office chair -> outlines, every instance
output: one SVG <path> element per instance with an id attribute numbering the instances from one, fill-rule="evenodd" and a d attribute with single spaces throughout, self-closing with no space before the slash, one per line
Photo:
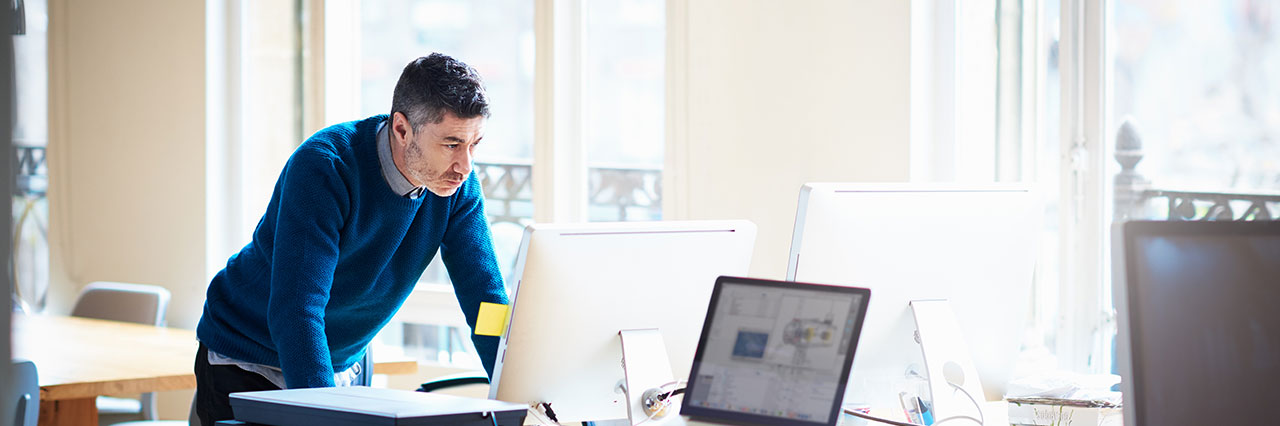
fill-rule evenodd
<path id="1" fill-rule="evenodd" d="M 193 395 L 189 416 L 187 421 L 169 421 L 155 420 L 137 421 L 118 423 L 113 424 L 112 426 L 179 426 L 184 425 L 197 426 L 201 426 L 200 420 L 195 411 L 195 396 Z M 372 386 L 372 380 L 373 362 L 371 346 L 370 346 L 360 361 L 361 367 L 361 373 L 353 385 L 359 386 Z"/>
<path id="2" fill-rule="evenodd" d="M 481 384 L 486 385 L 490 384 L 487 374 L 482 370 L 478 370 L 446 375 L 421 384 L 417 391 L 422 392 L 432 392 L 443 389 L 468 385 L 477 385 Z"/>
<path id="3" fill-rule="evenodd" d="M 470 385 L 489 385 L 489 379 L 485 370 L 471 370 L 441 376 L 420 384 L 420 387 L 415 391 L 422 392 L 433 392 L 450 388 L 460 387 Z M 451 349 L 443 349 L 451 352 L 453 339 L 462 339 L 461 332 L 456 327 L 449 327 L 449 331 L 441 337 L 447 340 L 446 347 Z"/>
<path id="4" fill-rule="evenodd" d="M 15 416 L 13 426 L 36 426 L 39 412 L 39 401 L 40 395 L 39 390 L 37 369 L 34 363 L 30 361 L 15 359 L 12 363 L 12 372 L 13 376 L 10 389 L 13 400 L 5 401 L 6 405 L 13 404 Z"/>
<path id="5" fill-rule="evenodd" d="M 374 365 L 372 353 L 372 343 L 366 347 L 365 354 L 359 362 L 360 366 L 360 374 L 353 384 L 357 386 L 363 386 L 368 387 L 372 386 L 372 378 L 374 369 Z"/>
<path id="6" fill-rule="evenodd" d="M 168 290 L 160 286 L 109 282 L 92 282 L 81 291 L 71 312 L 72 316 L 161 326 L 165 325 L 165 313 L 171 296 Z M 99 414 L 121 414 L 140 413 L 144 420 L 154 420 L 158 417 L 154 393 L 144 393 L 139 400 L 101 396 L 97 400 Z"/>
<path id="7" fill-rule="evenodd" d="M 195 406 L 195 394 L 193 397 L 188 416 L 188 420 L 184 421 L 178 420 L 155 420 L 133 421 L 113 424 L 110 426 L 201 426 L 200 418 L 196 415 Z"/>

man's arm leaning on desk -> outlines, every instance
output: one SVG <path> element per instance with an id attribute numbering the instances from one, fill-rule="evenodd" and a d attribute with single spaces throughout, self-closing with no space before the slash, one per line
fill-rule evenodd
<path id="1" fill-rule="evenodd" d="M 500 270 L 493 250 L 492 239 L 484 209 L 484 200 L 476 173 L 473 171 L 455 196 L 456 204 L 452 206 L 448 228 L 445 233 L 441 245 L 442 258 L 449 272 L 459 304 L 468 324 L 472 330 L 472 339 L 488 375 L 492 377 L 499 338 L 494 336 L 483 336 L 474 334 L 480 302 L 495 303 L 505 305 L 509 303 Z"/>
<path id="2" fill-rule="evenodd" d="M 279 354 L 287 388 L 332 387 L 334 373 L 325 331 L 325 308 L 328 302 L 339 251 L 338 244 L 347 194 L 331 157 L 304 147 L 293 155 L 282 174 L 270 275 L 270 295 L 267 316 L 271 336 Z"/>

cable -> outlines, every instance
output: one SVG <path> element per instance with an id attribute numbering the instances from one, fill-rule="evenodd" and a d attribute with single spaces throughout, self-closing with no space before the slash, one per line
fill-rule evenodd
<path id="1" fill-rule="evenodd" d="M 947 382 L 956 389 L 961 391 L 964 395 L 970 399 L 978 413 L 980 418 L 979 425 L 985 425 L 985 414 L 983 411 L 982 407 L 971 394 L 961 387 L 953 383 Z"/>
<path id="2" fill-rule="evenodd" d="M 677 395 L 684 393 L 685 387 L 679 387 L 679 388 L 657 395 L 656 398 L 660 403 L 661 407 L 653 411 L 653 413 L 660 413 L 671 407 L 673 401 L 671 398 Z M 687 385 L 687 382 L 679 380 L 675 380 L 658 386 L 657 389 L 661 390 L 663 388 L 673 385 L 678 386 Z M 639 426 L 654 418 L 654 414 L 647 414 L 644 419 L 632 425 L 633 426 Z"/>
<path id="3" fill-rule="evenodd" d="M 962 393 L 973 403 L 975 408 L 978 412 L 980 418 L 975 418 L 971 416 L 951 416 L 934 422 L 933 425 L 939 425 L 946 422 L 957 420 L 966 420 L 974 422 L 979 425 L 985 425 L 985 414 L 982 409 L 982 407 L 971 394 L 961 387 L 949 382 L 947 383 Z M 842 409 L 844 413 L 872 421 L 898 426 L 927 426 L 906 422 L 902 422 L 880 418 L 866 414 L 846 409 Z"/>
<path id="4" fill-rule="evenodd" d="M 687 381 L 679 380 L 675 380 L 663 384 L 658 386 L 659 389 L 664 388 L 668 386 L 674 385 L 679 386 L 687 385 Z M 683 392 L 683 388 L 680 388 L 667 393 L 677 392 L 678 391 Z"/>
<path id="5" fill-rule="evenodd" d="M 544 402 L 539 405 L 544 409 L 545 413 L 550 420 L 555 424 L 559 425 L 558 419 L 554 411 L 551 407 L 549 403 Z"/>
<path id="6" fill-rule="evenodd" d="M 985 424 L 985 414 L 982 409 L 982 407 L 971 394 L 961 387 L 953 383 L 947 383 L 962 393 L 973 403 L 975 408 L 978 412 L 980 418 L 976 418 L 966 415 L 952 416 L 936 421 L 931 425 L 939 425 L 948 422 L 958 420 L 967 420 L 975 423 L 981 426 Z M 901 422 L 880 418 L 866 414 L 845 409 L 842 409 L 844 413 L 872 421 L 889 424 L 897 426 L 928 426 L 906 422 Z"/>
<path id="7" fill-rule="evenodd" d="M 912 423 L 895 421 L 893 420 L 884 419 L 867 414 L 847 409 L 841 409 L 844 413 L 865 419 L 871 421 L 888 424 L 896 426 L 925 426 Z"/>
<path id="8" fill-rule="evenodd" d="M 842 409 L 844 413 L 872 421 L 882 423 L 898 426 L 928 426 L 926 425 L 896 421 L 873 416 L 869 414 L 862 413 L 846 409 Z M 933 423 L 933 425 L 939 425 L 946 422 L 958 420 L 966 420 L 976 422 L 980 425 L 983 424 L 981 420 L 970 416 L 951 416 Z"/>
<path id="9" fill-rule="evenodd" d="M 661 400 L 665 400 L 672 397 L 679 395 L 685 392 L 685 388 L 679 388 L 672 391 L 659 395 L 658 398 Z"/>
<path id="10" fill-rule="evenodd" d="M 530 404 L 528 412 L 534 416 L 541 425 L 555 425 L 559 426 L 561 424 L 554 417 L 554 412 L 550 410 L 550 403 L 540 403 L 536 402 Z M 548 418 L 548 414 L 543 411 L 544 410 L 550 412 L 551 418 Z"/>
<path id="11" fill-rule="evenodd" d="M 561 425 L 550 403 L 543 402 L 531 403 L 529 412 L 535 416 L 540 423 L 554 425 Z M 673 403 L 673 398 L 685 392 L 685 387 L 678 387 L 678 388 L 659 394 L 655 398 L 661 403 L 661 407 L 653 412 L 658 413 L 670 408 Z M 687 385 L 687 381 L 676 380 L 659 385 L 656 389 L 660 390 L 668 386 L 683 386 Z M 631 426 L 638 426 L 654 418 L 652 414 Z"/>

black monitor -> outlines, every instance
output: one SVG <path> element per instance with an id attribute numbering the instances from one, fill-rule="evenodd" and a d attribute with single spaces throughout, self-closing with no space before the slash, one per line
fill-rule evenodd
<path id="1" fill-rule="evenodd" d="M 1118 362 L 1123 378 L 1125 425 L 1188 425 L 1265 423 L 1273 421 L 1275 406 L 1280 400 L 1280 222 L 1131 222 L 1123 224 L 1116 252 L 1115 306 L 1120 317 Z"/>

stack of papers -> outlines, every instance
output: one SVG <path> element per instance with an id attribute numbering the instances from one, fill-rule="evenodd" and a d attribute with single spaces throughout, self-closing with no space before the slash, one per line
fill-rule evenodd
<path id="1" fill-rule="evenodd" d="M 1109 426 L 1122 424 L 1121 393 L 1111 390 L 1121 379 L 1115 375 L 1085 375 L 1068 372 L 1049 372 L 1016 379 L 1010 383 L 1006 399 L 1009 404 L 1009 423 L 1016 425 L 1038 425 Z"/>
<path id="2" fill-rule="evenodd" d="M 1011 399 L 1008 406 L 1010 424 L 1020 426 L 1024 425 L 1047 426 L 1067 425 L 1076 426 L 1119 426 L 1123 424 L 1123 413 L 1119 407 L 1098 407 L 1071 405 L 1048 402 L 1053 399 L 1043 399 L 1044 403 L 1017 402 Z"/>

